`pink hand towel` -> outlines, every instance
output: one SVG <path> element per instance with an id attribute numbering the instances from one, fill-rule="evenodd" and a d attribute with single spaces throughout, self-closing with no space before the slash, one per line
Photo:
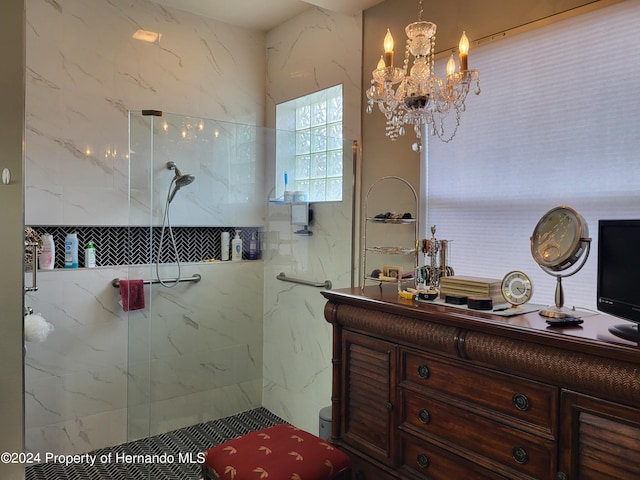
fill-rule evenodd
<path id="1" fill-rule="evenodd" d="M 144 283 L 142 279 L 130 280 L 119 279 L 119 286 L 123 309 L 126 312 L 132 310 L 137 310 L 145 308 L 144 287 Z"/>

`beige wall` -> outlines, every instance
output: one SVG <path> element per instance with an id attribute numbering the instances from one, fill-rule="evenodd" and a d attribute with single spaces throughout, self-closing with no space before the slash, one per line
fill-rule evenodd
<path id="1" fill-rule="evenodd" d="M 4 366 L 0 371 L 0 452 L 22 452 L 24 439 L 23 380 L 23 284 L 21 280 L 23 268 L 23 224 L 24 210 L 23 177 L 24 93 L 24 61 L 25 9 L 23 0 L 13 0 L 8 2 L 3 2 L 0 8 L 0 51 L 4 61 L 3 72 L 0 78 L 0 89 L 3 93 L 0 97 L 0 145 L 2 149 L 2 159 L 0 169 L 9 168 L 12 176 L 10 185 L 0 185 L 0 203 L 4 206 L 0 211 L 0 234 L 2 277 L 0 288 L 0 299 L 2 306 L 2 315 L 0 319 L 0 363 Z M 9 480 L 24 479 L 23 466 L 19 463 L 5 463 L 4 458 L 0 465 L 0 477 Z"/>

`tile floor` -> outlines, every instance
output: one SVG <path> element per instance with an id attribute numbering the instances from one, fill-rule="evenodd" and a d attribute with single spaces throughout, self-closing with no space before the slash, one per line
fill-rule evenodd
<path id="1" fill-rule="evenodd" d="M 285 422 L 264 408 L 259 408 L 228 417 L 185 428 L 148 438 L 90 452 L 88 455 L 95 456 L 96 462 L 92 467 L 89 461 L 74 462 L 67 466 L 60 462 L 53 462 L 31 465 L 26 468 L 26 480 L 201 480 L 198 454 L 215 445 L 252 431 Z M 143 461 L 150 455 L 156 455 L 157 462 Z M 138 456 L 141 461 L 133 461 L 126 455 Z M 190 454 L 191 458 L 179 458 L 186 454 Z"/>

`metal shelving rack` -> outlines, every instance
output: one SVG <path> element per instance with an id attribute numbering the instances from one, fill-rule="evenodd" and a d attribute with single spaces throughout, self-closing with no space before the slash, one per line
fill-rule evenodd
<path id="1" fill-rule="evenodd" d="M 418 238 L 418 196 L 412 185 L 403 178 L 396 176 L 386 176 L 378 179 L 369 187 L 365 198 L 362 243 L 362 256 L 361 265 L 362 279 L 361 288 L 365 287 L 367 281 L 377 282 L 380 286 L 384 283 L 397 283 L 398 290 L 402 290 L 402 278 L 389 279 L 372 277 L 367 264 L 369 255 L 400 255 L 404 256 L 413 255 L 412 265 L 414 270 L 414 277 L 418 262 L 417 242 Z M 413 207 L 412 218 L 381 218 L 374 216 L 379 213 L 371 215 L 369 211 L 369 202 L 371 197 L 379 187 L 389 184 L 391 182 L 399 182 L 401 186 L 409 190 L 413 198 Z M 392 229 L 404 225 L 413 225 L 413 237 L 411 246 L 408 241 L 399 245 L 379 245 L 375 246 L 368 243 L 369 230 L 374 224 Z M 413 278 L 405 280 L 415 282 Z M 393 239 L 393 234 L 388 237 Z"/>

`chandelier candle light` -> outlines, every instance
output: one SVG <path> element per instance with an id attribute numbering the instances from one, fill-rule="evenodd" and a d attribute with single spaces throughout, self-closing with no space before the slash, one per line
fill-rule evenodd
<path id="1" fill-rule="evenodd" d="M 469 41 L 464 31 L 459 44 L 459 68 L 457 72 L 453 53 L 447 63 L 445 80 L 436 77 L 434 70 L 436 24 L 422 20 L 423 6 L 420 0 L 418 21 L 405 26 L 407 38 L 403 68 L 393 67 L 394 45 L 392 36 L 388 28 L 384 40 L 384 53 L 372 74 L 371 86 L 367 91 L 367 113 L 372 113 L 374 104 L 378 106 L 386 118 L 386 134 L 392 141 L 405 133 L 405 124 L 412 124 L 418 141 L 414 145 L 414 150 L 421 150 L 422 126 L 428 124 L 432 135 L 436 135 L 441 141 L 448 142 L 456 135 L 462 113 L 466 109 L 465 101 L 472 82 L 476 83 L 475 95 L 480 94 L 479 72 L 468 68 Z M 452 133 L 445 135 L 445 120 L 450 113 L 456 116 Z M 413 64 L 409 70 L 409 55 L 413 56 Z"/>

